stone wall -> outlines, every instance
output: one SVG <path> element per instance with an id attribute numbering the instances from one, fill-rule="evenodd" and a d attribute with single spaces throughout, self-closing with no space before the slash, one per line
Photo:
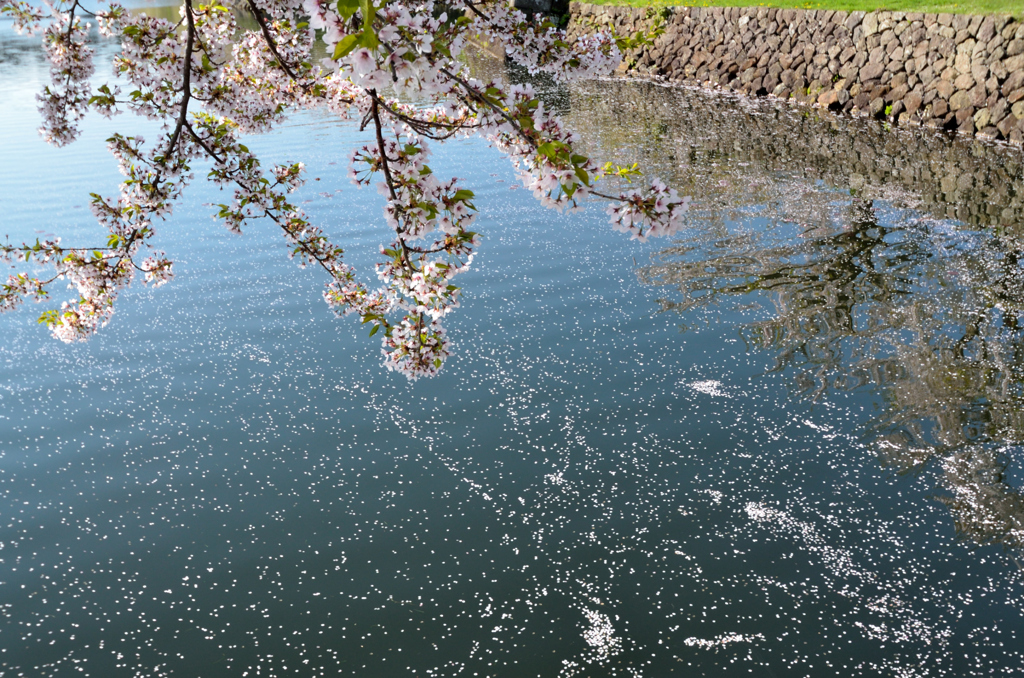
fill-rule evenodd
<path id="1" fill-rule="evenodd" d="M 653 45 L 626 54 L 628 67 L 636 72 L 694 85 L 726 88 L 750 95 L 771 96 L 861 116 L 884 118 L 895 124 L 956 130 L 1020 144 L 1024 141 L 1024 23 L 1010 17 L 890 12 L 853 12 L 764 8 L 675 7 L 661 10 L 666 29 Z M 569 33 L 574 37 L 598 25 L 612 23 L 620 35 L 648 28 L 656 19 L 648 9 L 573 3 L 570 8 Z"/>
<path id="2" fill-rule="evenodd" d="M 638 162 L 648 175 L 658 177 L 691 199 L 707 221 L 709 213 L 720 209 L 722 219 L 733 219 L 750 205 L 756 217 L 767 216 L 788 204 L 801 205 L 790 219 L 807 224 L 829 219 L 835 204 L 846 195 L 912 210 L 920 216 L 956 220 L 968 227 L 991 229 L 1024 242 L 1024 160 L 1019 147 L 990 143 L 972 137 L 889 127 L 882 122 L 801 109 L 768 99 L 755 101 L 694 88 L 666 87 L 640 79 L 619 78 L 610 82 L 580 83 L 568 89 L 568 106 L 558 111 L 570 128 L 581 133 L 581 152 L 595 158 L 626 163 Z"/>

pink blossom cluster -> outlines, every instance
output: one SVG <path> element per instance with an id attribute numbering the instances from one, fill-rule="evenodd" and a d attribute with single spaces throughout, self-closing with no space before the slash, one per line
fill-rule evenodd
<path id="1" fill-rule="evenodd" d="M 614 229 L 628 234 L 644 242 L 648 237 L 661 237 L 673 235 L 682 227 L 684 215 L 689 209 L 690 197 L 680 198 L 675 190 L 669 188 L 662 182 L 655 178 L 646 190 L 633 189 L 619 194 L 620 201 L 609 205 L 606 210 Z"/>
<path id="2" fill-rule="evenodd" d="M 368 185 L 376 175 L 383 175 L 378 188 L 387 199 L 384 216 L 398 238 L 390 247 L 381 251 L 390 259 L 377 266 L 378 277 L 384 286 L 369 297 L 376 305 L 372 313 L 362 315 L 384 330 L 385 364 L 414 378 L 432 374 L 439 369 L 448 353 L 446 336 L 439 320 L 459 305 L 460 290 L 451 283 L 454 276 L 468 269 L 480 236 L 468 230 L 477 216 L 472 192 L 459 187 L 457 180 L 439 181 L 427 163 L 430 147 L 410 129 L 425 119 L 450 121 L 465 113 L 435 110 L 422 112 L 404 109 L 405 124 L 380 130 L 378 142 L 361 147 L 353 153 L 350 176 L 357 185 Z M 402 111 L 398 102 L 375 98 L 371 105 L 371 115 L 379 117 L 381 110 Z M 388 322 L 386 313 L 401 310 L 406 316 L 398 323 Z"/>
<path id="3" fill-rule="evenodd" d="M 0 15 L 5 15 L 13 19 L 13 26 L 16 31 L 26 34 L 34 34 L 38 29 L 40 24 L 45 18 L 47 13 L 43 9 L 23 0 L 5 0 L 0 6 Z"/>
<path id="4" fill-rule="evenodd" d="M 9 275 L 7 281 L 0 289 L 3 293 L 0 297 L 0 312 L 12 310 L 22 303 L 26 297 L 34 298 L 37 302 L 47 298 L 48 294 L 45 288 L 45 283 L 37 277 L 22 273 L 18 274 Z"/>
<path id="5" fill-rule="evenodd" d="M 173 263 L 165 256 L 163 252 L 157 252 L 146 258 L 140 265 L 140 269 L 144 272 L 144 282 L 148 284 L 152 282 L 154 287 L 158 287 L 170 281 L 174 276 L 172 268 Z"/>
<path id="6" fill-rule="evenodd" d="M 0 257 L 54 268 L 51 278 L 19 273 L 0 288 L 0 311 L 15 307 L 26 298 L 44 300 L 53 281 L 66 280 L 78 297 L 41 316 L 56 337 L 68 341 L 86 337 L 110 320 L 117 293 L 141 271 L 143 282 L 161 286 L 173 277 L 173 260 L 153 247 L 155 224 L 167 218 L 194 176 L 193 165 L 202 163 L 210 180 L 232 191 L 230 203 L 221 205 L 216 217 L 234 233 L 256 219 L 277 224 L 300 265 L 316 266 L 328 276 L 323 298 L 339 315 L 356 315 L 382 337 L 385 365 L 412 378 L 436 374 L 451 351 L 441 320 L 459 304 L 460 291 L 452 279 L 470 266 L 481 237 L 471 230 L 477 215 L 473 192 L 454 179 L 442 180 L 429 168 L 429 143 L 472 134 L 482 135 L 511 159 L 522 181 L 546 207 L 575 210 L 585 198 L 614 200 L 611 212 L 615 226 L 640 238 L 673 233 L 688 203 L 656 180 L 649 189 L 612 195 L 596 190 L 606 173 L 576 149 L 578 139 L 540 101 L 531 87 L 473 80 L 459 58 L 470 35 L 486 35 L 532 72 L 545 71 L 564 81 L 606 74 L 619 65 L 622 38 L 603 30 L 574 41 L 549 21 L 530 19 L 503 0 L 457 0 L 440 6 L 429 0 L 242 0 L 236 8 L 182 0 L 177 22 L 154 17 L 106 1 L 101 12 L 89 12 L 75 0 L 49 0 L 45 13 L 20 0 L 0 0 L 0 12 L 14 17 L 18 30 L 33 30 L 50 15 L 43 35 L 53 82 L 40 97 L 44 138 L 58 146 L 73 140 L 89 107 L 108 117 L 124 110 L 162 123 L 157 140 L 114 134 L 109 145 L 124 178 L 116 197 L 94 195 L 92 209 L 108 238 L 102 247 L 65 247 L 58 242 L 1 246 Z M 393 234 L 376 268 L 378 286 L 369 286 L 343 260 L 344 252 L 288 198 L 303 183 L 304 165 L 299 161 L 265 169 L 240 136 L 266 132 L 295 110 L 318 107 L 371 128 L 375 139 L 353 152 L 351 177 L 361 186 L 376 182 L 386 199 L 383 218 Z M 121 42 L 113 63 L 116 83 L 94 86 L 92 56 L 82 15 L 94 15 L 101 33 Z M 327 45 L 327 59 L 315 57 L 318 38 Z M 238 22 L 237 11 L 245 11 L 253 23 Z"/>
<path id="7" fill-rule="evenodd" d="M 450 94 L 450 83 L 443 73 L 444 68 L 454 65 L 465 44 L 467 34 L 465 22 L 450 21 L 447 12 L 435 13 L 435 2 L 368 2 L 348 17 L 337 9 L 345 3 L 332 3 L 325 0 L 305 0 L 304 7 L 310 17 L 310 28 L 324 30 L 324 41 L 333 57 L 325 61 L 327 68 L 346 78 L 364 90 L 378 90 L 389 86 L 397 96 Z M 368 27 L 364 9 L 373 10 L 372 22 L 378 27 Z M 448 6 L 453 10 L 460 9 L 457 4 Z M 442 48 L 435 53 L 434 45 Z"/>
<path id="8" fill-rule="evenodd" d="M 46 2 L 53 18 L 43 31 L 43 44 L 50 62 L 51 84 L 47 85 L 37 97 L 43 122 L 40 132 L 47 141 L 56 146 L 62 146 L 75 140 L 79 134 L 77 124 L 87 112 L 91 91 L 89 80 L 93 73 L 93 51 L 86 43 L 86 36 L 90 26 L 72 11 L 61 11 L 56 5 Z"/>
<path id="9" fill-rule="evenodd" d="M 75 302 L 63 302 L 60 313 L 49 319 L 48 324 L 54 337 L 65 342 L 84 340 L 109 322 L 114 311 L 113 304 L 119 289 L 130 283 L 134 272 L 132 262 L 126 257 L 109 256 L 101 252 L 88 253 L 70 252 L 57 268 L 60 275 L 68 281 L 69 287 L 75 287 L 80 298 Z"/>
<path id="10" fill-rule="evenodd" d="M 520 180 L 544 206 L 560 210 L 575 206 L 591 192 L 591 180 L 599 178 L 599 169 L 589 158 L 575 153 L 573 149 L 578 139 L 577 135 L 565 129 L 560 120 L 549 112 L 529 85 L 514 85 L 506 91 L 492 83 L 484 87 L 477 85 L 483 94 L 500 97 L 505 104 L 505 110 L 497 111 L 491 110 L 481 117 L 481 123 L 489 140 L 500 150 L 506 153 L 519 171 Z"/>
<path id="11" fill-rule="evenodd" d="M 422 318 L 412 318 L 406 317 L 400 324 L 396 325 L 384 341 L 385 366 L 389 369 L 400 372 L 412 380 L 436 375 L 449 355 L 445 330 L 437 321 L 426 321 Z"/>
<path id="12" fill-rule="evenodd" d="M 504 47 L 507 54 L 516 62 L 528 68 L 531 74 L 542 72 L 552 74 L 564 82 L 607 75 L 620 64 L 622 56 L 613 35 L 607 31 L 598 31 L 579 38 L 573 43 L 569 42 L 564 32 L 549 21 L 533 22 L 521 11 L 512 7 L 510 3 L 494 2 L 467 2 L 463 5 L 473 19 L 472 27 L 476 33 L 487 36 Z M 511 41 L 508 36 L 516 36 Z"/>

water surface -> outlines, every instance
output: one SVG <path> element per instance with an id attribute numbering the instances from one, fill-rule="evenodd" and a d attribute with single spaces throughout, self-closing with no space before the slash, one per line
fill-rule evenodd
<path id="1" fill-rule="evenodd" d="M 672 241 L 638 243 L 610 230 L 600 208 L 560 216 L 537 206 L 503 161 L 479 139 L 436 147 L 434 171 L 464 177 L 477 194 L 485 240 L 473 270 L 461 278 L 466 300 L 448 325 L 457 351 L 439 378 L 412 383 L 380 367 L 379 345 L 354 323 L 333 318 L 320 298 L 321 277 L 295 267 L 271 224 L 253 224 L 238 238 L 211 220 L 218 191 L 197 183 L 158 236 L 178 271 L 170 286 L 124 292 L 112 324 L 88 344 L 59 345 L 34 323 L 34 305 L 0 319 L 0 676 L 948 676 L 1013 675 L 1024 670 L 1024 519 L 1021 399 L 1021 162 L 1019 150 L 640 83 L 603 82 L 546 91 L 600 159 L 638 160 L 695 200 L 689 228 Z M 113 193 L 119 178 L 102 142 L 118 126 L 147 131 L 137 120 L 92 120 L 79 143 L 59 151 L 38 140 L 33 95 L 47 72 L 37 48 L 0 23 L 0 100 L 6 126 L 0 151 L 0 230 L 19 240 L 55 232 L 69 242 L 102 237 L 85 207 L 89 191 Z M 266 161 L 303 160 L 311 176 L 299 199 L 369 278 L 375 251 L 386 239 L 378 196 L 346 182 L 348 152 L 364 135 L 327 117 L 304 113 L 274 134 L 250 140 Z M 480 56 L 479 72 L 518 79 Z"/>

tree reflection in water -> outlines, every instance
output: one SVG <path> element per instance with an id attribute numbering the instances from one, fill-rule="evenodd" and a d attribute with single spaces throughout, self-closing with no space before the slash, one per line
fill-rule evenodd
<path id="1" fill-rule="evenodd" d="M 883 465 L 902 473 L 936 472 L 940 491 L 936 498 L 951 509 L 958 534 L 971 542 L 1024 550 L 1024 495 L 1012 473 L 1024 470 L 1024 336 L 1019 325 L 1024 307 L 1024 279 L 1020 260 L 1024 246 L 1024 164 L 1012 149 L 971 139 L 888 128 L 874 122 L 798 111 L 776 102 L 755 102 L 632 80 L 541 88 L 549 105 L 581 131 L 595 157 L 619 157 L 643 164 L 693 198 L 699 233 L 660 252 L 638 275 L 647 284 L 675 287 L 679 292 L 661 301 L 663 309 L 685 314 L 684 323 L 708 322 L 728 310 L 742 314 L 741 333 L 750 348 L 775 352 L 775 371 L 790 374 L 795 396 L 816 399 L 833 390 L 873 389 L 880 398 L 881 411 L 866 432 Z M 502 66 L 482 58 L 476 66 L 482 72 Z M 512 81 L 527 78 L 523 73 L 507 72 Z"/>
<path id="2" fill-rule="evenodd" d="M 685 313 L 689 319 L 731 311 L 758 315 L 741 321 L 741 333 L 750 348 L 774 352 L 775 370 L 791 375 L 791 384 L 798 395 L 817 400 L 830 390 L 873 389 L 881 399 L 881 413 L 873 420 L 868 434 L 883 464 L 903 473 L 931 470 L 938 474 L 942 501 L 951 510 L 959 535 L 978 544 L 1000 543 L 1013 550 L 1024 548 L 1024 495 L 1011 481 L 1012 464 L 1021 465 L 1020 443 L 1024 442 L 1024 338 L 1019 320 L 1024 309 L 1024 273 L 1021 268 L 1022 241 L 1015 237 L 965 229 L 909 211 L 824 190 L 812 197 L 803 192 L 798 201 L 782 201 L 777 214 L 724 227 L 728 234 L 700 235 L 664 250 L 638 274 L 648 284 L 674 287 L 678 292 L 660 302 L 664 310 Z"/>

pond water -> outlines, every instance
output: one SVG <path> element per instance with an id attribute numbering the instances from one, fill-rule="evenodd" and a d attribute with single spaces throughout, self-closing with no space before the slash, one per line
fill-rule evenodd
<path id="1" fill-rule="evenodd" d="M 351 320 L 333 318 L 320 298 L 321 276 L 295 267 L 271 224 L 256 224 L 234 237 L 210 219 L 219 193 L 198 182 L 157 237 L 176 263 L 177 278 L 159 290 L 129 289 L 110 325 L 88 344 L 60 345 L 35 323 L 39 306 L 0 316 L 0 677 L 29 676 L 925 676 L 1019 675 L 1024 669 L 1024 392 L 1022 243 L 1024 180 L 1019 149 L 900 130 L 653 84 L 613 81 L 544 90 L 600 159 L 636 160 L 695 200 L 687 229 L 673 240 L 638 243 L 610 230 L 601 208 L 563 216 L 539 208 L 496 152 L 477 139 L 436 147 L 435 171 L 464 177 L 477 194 L 484 243 L 472 270 L 460 278 L 465 302 L 448 324 L 457 351 L 438 378 L 413 382 L 381 368 L 379 345 Z M 113 193 L 120 179 L 102 141 L 117 126 L 146 131 L 139 121 L 91 119 L 80 142 L 58 151 L 38 139 L 34 97 L 47 75 L 39 48 L 0 22 L 0 231 L 17 241 L 55 232 L 67 242 L 99 238 L 86 206 L 89 192 Z M 386 236 L 378 196 L 346 181 L 348 151 L 365 137 L 349 125 L 309 113 L 251 144 L 267 161 L 303 160 L 311 176 L 299 199 L 365 273 Z M 519 77 L 481 54 L 474 67 L 504 77 Z"/>

